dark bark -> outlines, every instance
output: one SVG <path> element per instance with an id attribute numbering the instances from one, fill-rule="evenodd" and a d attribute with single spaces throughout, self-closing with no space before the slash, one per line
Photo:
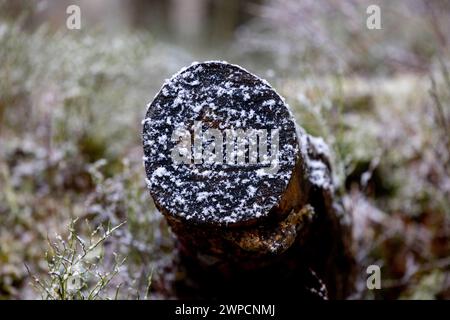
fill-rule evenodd
<path id="1" fill-rule="evenodd" d="M 144 124 L 144 140 L 145 164 L 150 192 L 159 211 L 163 213 L 178 240 L 179 259 L 176 268 L 185 275 L 173 284 L 177 296 L 181 298 L 209 298 L 225 296 L 251 296 L 283 298 L 345 298 L 351 292 L 353 284 L 353 258 L 351 252 L 350 224 L 345 222 L 346 217 L 334 196 L 330 162 L 323 142 L 308 135 L 296 125 L 288 107 L 283 100 L 267 83 L 238 67 L 224 63 L 213 62 L 194 65 L 176 75 L 166 83 L 149 107 Z M 178 141 L 170 141 L 165 145 L 161 143 L 161 136 L 171 134 L 181 122 L 189 132 L 195 132 L 194 123 L 202 123 L 201 129 L 279 129 L 279 168 L 267 174 L 260 174 L 264 166 L 260 163 L 249 165 L 250 151 L 246 151 L 244 162 L 237 166 L 195 160 L 175 165 L 169 154 Z M 271 140 L 268 147 L 276 142 Z"/>

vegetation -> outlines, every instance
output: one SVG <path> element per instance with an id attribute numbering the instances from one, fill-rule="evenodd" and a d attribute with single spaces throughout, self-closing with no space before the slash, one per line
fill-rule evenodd
<path id="1" fill-rule="evenodd" d="M 324 137 L 333 149 L 336 182 L 347 210 L 354 219 L 355 250 L 360 268 L 358 287 L 353 298 L 420 299 L 450 298 L 450 77 L 448 35 L 442 36 L 450 8 L 436 1 L 425 8 L 398 4 L 392 6 L 379 33 L 369 33 L 364 27 L 364 6 L 339 6 L 335 0 L 324 6 L 308 3 L 309 7 L 296 6 L 296 1 L 273 0 L 254 8 L 258 13 L 237 31 L 227 50 L 202 48 L 202 53 L 176 44 L 167 44 L 145 31 L 120 32 L 111 37 L 100 30 L 88 28 L 78 32 L 51 29 L 45 23 L 31 30 L 26 27 L 26 14 L 11 18 L 1 9 L 8 4 L 0 1 L 0 298 L 93 299 L 171 298 L 171 291 L 162 285 L 174 277 L 169 270 L 173 244 L 166 223 L 154 208 L 145 186 L 140 132 L 146 104 L 159 89 L 165 78 L 195 60 L 218 59 L 240 64 L 267 79 L 287 99 L 298 121 L 308 132 Z M 367 266 L 375 263 L 382 267 L 382 290 L 368 291 L 365 284 Z M 308 12 L 318 13 L 323 18 L 312 21 L 291 17 Z"/>

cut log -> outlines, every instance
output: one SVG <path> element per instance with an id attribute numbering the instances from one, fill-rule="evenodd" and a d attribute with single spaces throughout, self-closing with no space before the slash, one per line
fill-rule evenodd
<path id="1" fill-rule="evenodd" d="M 191 294 L 200 297 L 219 296 L 233 291 L 248 294 L 269 294 L 279 296 L 279 292 L 294 284 L 298 292 L 305 292 L 302 296 L 325 297 L 325 290 L 331 298 L 343 298 L 350 292 L 352 277 L 352 260 L 348 228 L 343 223 L 334 199 L 330 165 L 326 146 L 321 139 L 311 137 L 296 125 L 288 106 L 268 83 L 237 66 L 221 62 L 206 62 L 183 69 L 166 82 L 149 106 L 143 124 L 144 162 L 150 193 L 158 209 L 165 217 L 178 240 L 181 260 L 191 282 L 196 283 L 197 292 Z"/>

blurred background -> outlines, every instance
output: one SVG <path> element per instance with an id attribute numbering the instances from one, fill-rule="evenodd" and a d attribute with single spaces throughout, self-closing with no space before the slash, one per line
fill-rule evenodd
<path id="1" fill-rule="evenodd" d="M 140 131 L 146 105 L 158 91 L 166 78 L 193 61 L 222 60 L 237 64 L 266 79 L 285 97 L 299 124 L 312 134 L 322 136 L 332 148 L 336 187 L 354 224 L 355 252 L 359 268 L 354 299 L 450 299 L 450 51 L 450 2 L 444 0 L 370 1 L 220 0 L 170 0 L 25 1 L 0 0 L 0 299 L 42 298 L 55 299 L 173 298 L 170 283 L 184 276 L 171 267 L 173 242 L 164 221 L 154 208 L 145 186 Z M 382 290 L 366 290 L 366 269 L 372 263 L 382 267 Z M 81 8 L 81 30 L 68 30 L 66 8 L 73 3 Z M 373 3 L 381 8 L 381 30 L 368 30 L 366 8 Z"/>

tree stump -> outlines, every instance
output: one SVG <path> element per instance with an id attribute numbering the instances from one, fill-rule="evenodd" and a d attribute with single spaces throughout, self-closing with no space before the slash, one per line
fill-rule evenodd
<path id="1" fill-rule="evenodd" d="M 345 216 L 335 200 L 327 149 L 322 139 L 309 136 L 295 122 L 287 104 L 266 81 L 237 66 L 222 62 L 205 62 L 183 69 L 166 82 L 150 104 L 143 122 L 144 161 L 148 188 L 158 210 L 164 215 L 177 238 L 181 265 L 186 274 L 176 294 L 182 298 L 207 298 L 239 295 L 292 297 L 290 288 L 297 291 L 295 297 L 316 298 L 345 298 L 352 289 L 353 258 L 351 253 L 349 225 L 344 223 Z"/>

